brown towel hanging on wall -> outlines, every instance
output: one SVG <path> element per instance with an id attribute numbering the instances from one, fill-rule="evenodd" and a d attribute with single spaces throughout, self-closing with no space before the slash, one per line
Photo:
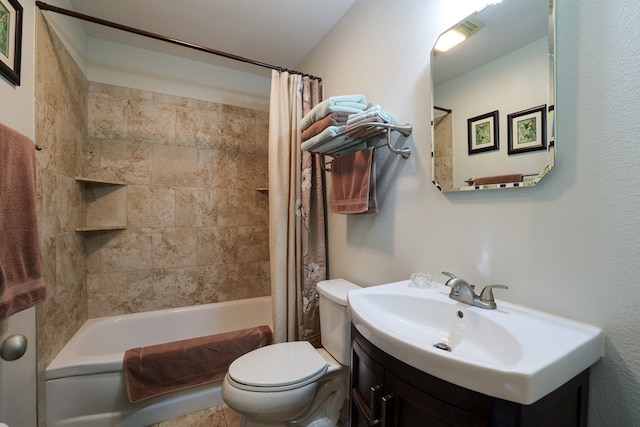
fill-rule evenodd
<path id="1" fill-rule="evenodd" d="M 376 175 L 374 153 L 375 148 L 368 148 L 336 158 L 331 163 L 332 192 L 331 211 L 335 213 L 348 214 L 378 213 L 376 193 Z"/>
<path id="2" fill-rule="evenodd" d="M 0 321 L 12 315 L 44 301 L 46 297 L 46 289 L 42 274 L 42 265 L 40 241 L 36 209 L 36 165 L 34 143 L 31 139 L 0 123 Z"/>

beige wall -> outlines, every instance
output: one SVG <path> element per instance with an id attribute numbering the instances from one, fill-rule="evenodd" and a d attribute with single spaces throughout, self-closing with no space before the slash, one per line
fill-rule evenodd
<path id="1" fill-rule="evenodd" d="M 452 120 L 452 113 L 447 113 L 445 116 L 434 119 L 434 139 L 433 148 L 434 154 L 433 158 L 434 178 L 435 182 L 442 188 L 451 188 L 453 185 L 453 145 Z"/>
<path id="2" fill-rule="evenodd" d="M 39 384 L 43 384 L 44 369 L 67 341 L 87 318 L 85 251 L 83 237 L 74 230 L 82 224 L 84 213 L 81 188 L 73 178 L 82 170 L 82 146 L 86 132 L 87 104 L 87 82 L 58 39 L 48 28 L 38 12 L 36 19 L 35 141 L 44 148 L 37 153 L 40 230 L 42 238 L 44 277 L 47 287 L 47 301 L 36 308 L 37 333 L 37 360 Z M 39 421 L 44 417 L 44 387 L 38 387 Z"/>
<path id="3" fill-rule="evenodd" d="M 109 195 L 115 205 L 110 209 L 96 209 L 91 222 L 108 224 L 113 215 L 124 219 L 126 230 L 87 233 L 88 301 L 89 317 L 135 312 L 260 296 L 269 294 L 268 195 L 256 190 L 268 186 L 267 161 L 268 114 L 264 112 L 122 87 L 91 83 L 89 87 L 88 154 L 85 176 L 127 184 Z"/>

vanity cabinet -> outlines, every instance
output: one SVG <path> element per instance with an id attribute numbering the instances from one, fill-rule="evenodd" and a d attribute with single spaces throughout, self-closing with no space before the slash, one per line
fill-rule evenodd
<path id="1" fill-rule="evenodd" d="M 374 426 L 387 427 L 450 426 L 473 427 L 477 426 L 502 427 L 534 427 L 587 426 L 587 409 L 589 370 L 584 371 L 550 394 L 530 405 L 523 405 L 475 392 L 444 381 L 410 366 L 372 345 L 356 329 L 352 327 L 351 402 L 350 418 L 352 427 L 367 427 Z"/>

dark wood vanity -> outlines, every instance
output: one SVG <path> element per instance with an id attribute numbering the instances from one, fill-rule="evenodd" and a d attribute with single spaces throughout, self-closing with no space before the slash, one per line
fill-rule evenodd
<path id="1" fill-rule="evenodd" d="M 589 369 L 584 371 L 548 395 L 530 405 L 524 405 L 478 393 L 444 381 L 410 366 L 374 346 L 352 326 L 351 395 L 350 419 L 352 427 L 378 426 L 383 427 L 451 426 L 472 427 L 478 426 L 505 427 L 521 426 L 530 427 L 548 427 L 587 426 Z"/>

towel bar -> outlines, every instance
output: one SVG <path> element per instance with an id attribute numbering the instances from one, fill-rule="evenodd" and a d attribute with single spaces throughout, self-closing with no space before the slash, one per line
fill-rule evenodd
<path id="1" fill-rule="evenodd" d="M 405 159 L 409 158 L 412 150 L 408 147 L 398 148 L 393 147 L 391 143 L 391 132 L 396 131 L 407 137 L 412 133 L 412 127 L 410 124 L 398 125 L 387 123 L 373 122 L 359 124 L 339 133 L 332 137 L 328 138 L 306 150 L 310 152 L 328 155 L 332 157 L 338 157 L 367 147 L 361 147 L 362 142 L 366 145 L 366 139 L 347 137 L 347 133 L 360 128 L 373 128 L 384 129 L 386 132 L 386 143 L 379 146 L 387 146 L 392 153 L 401 155 Z M 338 138 L 343 138 L 344 142 L 338 145 L 328 144 Z"/>
<path id="2" fill-rule="evenodd" d="M 409 147 L 397 148 L 393 147 L 391 143 L 391 139 L 390 134 L 392 133 L 388 131 L 386 134 L 386 143 L 375 146 L 374 149 L 380 148 L 386 146 L 393 153 L 400 156 L 405 159 L 409 158 L 411 154 L 411 150 Z M 321 168 L 326 172 L 331 172 L 331 169 L 327 167 L 333 161 L 324 162 L 324 155 L 332 155 L 329 153 L 317 153 L 323 155 L 323 160 L 321 164 Z M 404 126 L 409 126 L 409 133 L 402 135 L 408 136 L 411 132 L 409 124 Z M 353 151 L 358 151 L 357 149 Z M 342 154 L 347 154 L 346 152 Z"/>

